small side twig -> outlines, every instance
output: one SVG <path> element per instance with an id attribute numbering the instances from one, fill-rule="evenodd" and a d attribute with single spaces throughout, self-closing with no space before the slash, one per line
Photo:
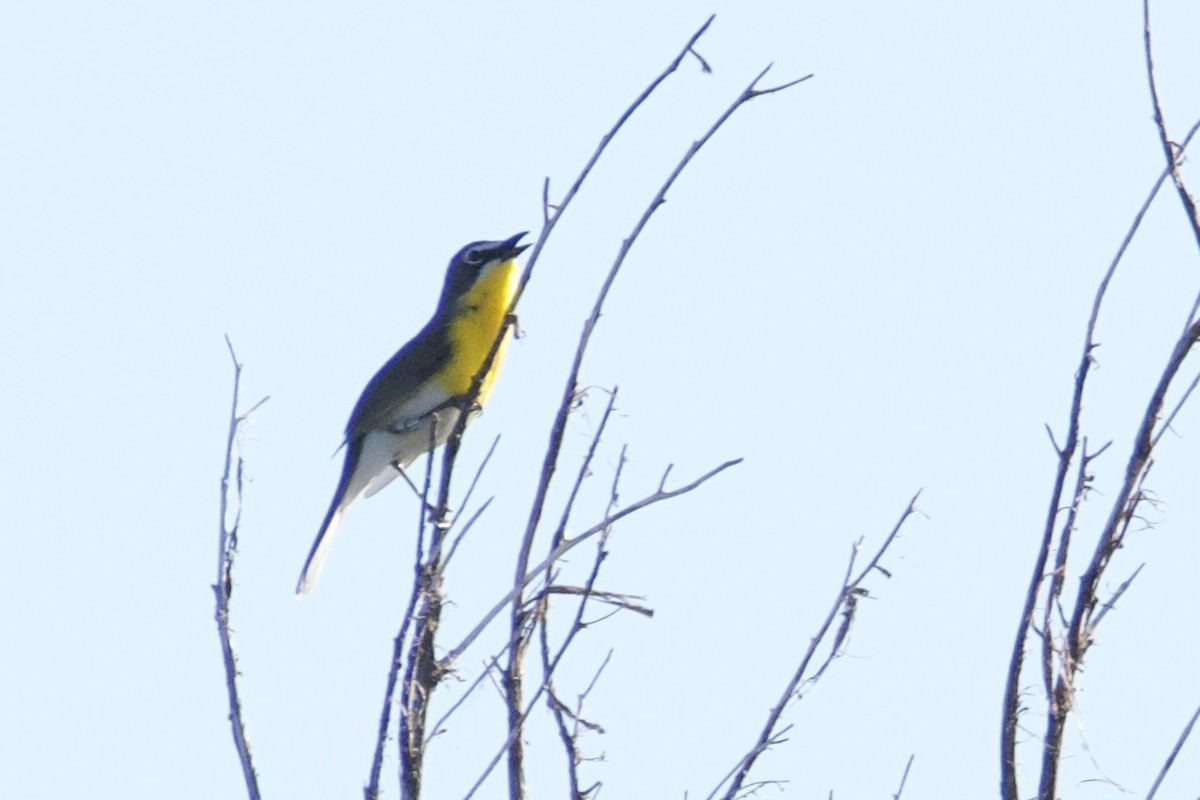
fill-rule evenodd
<path id="1" fill-rule="evenodd" d="M 1145 565 L 1143 561 L 1126 580 L 1122 582 L 1118 588 L 1113 594 L 1109 600 L 1101 604 L 1098 611 L 1088 624 L 1088 637 L 1093 636 L 1096 628 L 1109 611 L 1114 608 L 1118 600 L 1121 598 L 1141 572 Z"/>
<path id="2" fill-rule="evenodd" d="M 510 605 L 528 585 L 549 569 L 571 550 L 606 530 L 620 520 L 654 504 L 691 492 L 723 471 L 740 463 L 742 459 L 736 459 L 722 464 L 686 485 L 674 490 L 657 491 L 622 509 L 618 512 L 608 515 L 600 522 L 572 538 L 567 538 L 539 564 L 529 570 L 524 579 L 493 607 L 459 645 L 443 658 L 443 664 L 450 664 L 462 654 L 504 609 Z M 515 723 L 509 726 L 509 736 L 463 799 L 473 797 L 510 747 L 514 738 L 520 735 L 523 723 L 537 702 L 543 690 L 540 686 L 532 698 L 519 713 Z"/>
<path id="3" fill-rule="evenodd" d="M 600 533 L 607 527 L 624 518 L 655 504 L 689 493 L 724 471 L 743 462 L 740 458 L 724 462 L 688 484 L 673 490 L 660 490 L 644 497 L 577 535 L 566 539 L 541 562 L 529 570 L 519 584 L 498 601 L 457 646 L 450 650 L 441 660 L 447 669 L 465 652 L 492 622 L 519 594 L 525 588 L 571 550 Z"/>

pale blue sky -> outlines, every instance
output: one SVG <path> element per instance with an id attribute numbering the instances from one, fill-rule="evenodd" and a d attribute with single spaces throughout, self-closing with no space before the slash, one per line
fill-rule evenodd
<path id="1" fill-rule="evenodd" d="M 648 511 L 616 529 L 603 587 L 646 596 L 655 619 L 621 617 L 589 630 L 567 672 L 582 681 L 611 647 L 615 654 L 588 707 L 608 733 L 585 742 L 606 797 L 703 797 L 749 746 L 836 590 L 852 540 L 877 544 L 919 487 L 921 509 L 886 562 L 894 578 L 873 583 L 845 658 L 790 715 L 791 739 L 763 760 L 756 778 L 785 780 L 784 797 L 882 797 L 894 791 L 908 755 L 917 754 L 905 797 L 986 797 L 996 792 L 1002 679 L 1054 472 L 1044 422 L 1061 431 L 1095 285 L 1162 164 L 1142 70 L 1140 3 L 897 3 L 681 2 L 664 3 L 12 3 L 0 15 L 0 265 L 0 360 L 5 374 L 0 461 L 8 508 L 0 788 L 3 797 L 236 798 L 242 786 L 228 731 L 212 605 L 219 479 L 231 381 L 226 332 L 246 365 L 244 401 L 271 395 L 247 431 L 247 495 L 233 608 L 250 734 L 267 797 L 360 797 L 406 581 L 415 501 L 400 487 L 352 506 L 316 592 L 297 604 L 291 590 L 341 469 L 332 452 L 361 386 L 431 313 L 447 258 L 465 242 L 539 228 L 542 178 L 559 198 L 611 123 L 712 11 L 719 16 L 699 46 L 714 74 L 688 59 L 617 140 L 551 241 L 519 310 L 526 337 L 511 347 L 486 413 L 471 429 L 461 464 L 473 464 L 498 432 L 504 436 L 482 491 L 497 498 L 451 579 L 447 643 L 501 595 L 568 357 L 601 276 L 642 209 L 687 147 L 769 61 L 768 84 L 815 73 L 812 81 L 745 107 L 696 159 L 643 236 L 615 287 L 582 382 L 621 388 L 621 403 L 578 522 L 598 516 L 622 443 L 631 447 L 622 500 L 651 492 L 668 462 L 681 482 L 739 455 L 746 462 L 696 494 Z M 1069 742 L 1062 797 L 1116 797 L 1095 768 L 1142 796 L 1200 696 L 1196 592 L 1200 416 L 1182 414 L 1151 475 L 1160 515 L 1113 562 L 1117 581 L 1145 560 L 1143 576 L 1103 627 L 1080 689 L 1081 724 Z M 1087 520 L 1103 517 L 1136 420 L 1200 283 L 1197 256 L 1174 197 L 1162 198 L 1113 285 L 1085 419 L 1094 442 L 1113 439 Z M 1158 1 L 1158 61 L 1168 125 L 1179 138 L 1200 113 L 1200 7 L 1187 0 Z M 429 797 L 459 797 L 502 736 L 494 690 L 478 695 L 431 755 Z M 539 722 L 529 733 L 541 764 L 530 784 L 551 798 L 562 756 Z M 1200 742 L 1192 742 L 1160 797 L 1194 797 L 1200 778 Z M 600 407 L 570 425 L 569 459 L 583 451 Z M 467 681 L 481 669 L 482 650 L 460 665 Z"/>

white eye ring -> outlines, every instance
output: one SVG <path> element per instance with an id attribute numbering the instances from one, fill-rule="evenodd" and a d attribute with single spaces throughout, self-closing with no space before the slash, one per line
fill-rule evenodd
<path id="1" fill-rule="evenodd" d="M 480 247 L 476 247 L 468 250 L 464 257 L 464 261 L 470 265 L 478 265 L 484 262 L 485 254 L 485 249 Z"/>

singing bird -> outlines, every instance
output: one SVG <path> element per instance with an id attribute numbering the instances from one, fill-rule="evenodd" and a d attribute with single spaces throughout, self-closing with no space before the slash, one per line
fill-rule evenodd
<path id="1" fill-rule="evenodd" d="M 375 374 L 363 391 L 346 426 L 344 446 L 346 450 L 342 474 L 330 506 L 304 565 L 296 590 L 299 597 L 312 590 L 345 511 L 360 494 L 370 497 L 391 482 L 416 458 L 445 443 L 458 420 L 461 403 L 498 336 L 518 285 L 515 258 L 529 246 L 518 244 L 524 232 L 502 241 L 481 241 L 466 245 L 451 259 L 438 305 L 430 321 Z M 481 384 L 476 403 L 481 405 L 489 393 L 503 350 L 503 342 Z"/>

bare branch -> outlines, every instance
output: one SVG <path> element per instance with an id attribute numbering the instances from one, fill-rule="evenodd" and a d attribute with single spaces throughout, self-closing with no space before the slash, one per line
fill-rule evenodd
<path id="1" fill-rule="evenodd" d="M 1145 565 L 1145 562 L 1137 567 L 1131 575 L 1124 581 L 1120 585 L 1113 595 L 1108 601 L 1101 605 L 1098 612 L 1088 624 L 1088 638 L 1092 637 L 1099 624 L 1106 615 L 1110 609 L 1112 609 L 1138 576 Z"/>
<path id="2" fill-rule="evenodd" d="M 269 398 L 264 398 L 240 415 L 238 411 L 242 365 L 238 361 L 230 338 L 225 336 L 234 371 L 233 389 L 224 464 L 219 493 L 219 513 L 217 579 L 211 587 L 215 596 L 215 618 L 221 647 L 225 676 L 231 731 L 241 767 L 248 797 L 257 800 L 261 797 L 242 712 L 238 680 L 240 674 L 229 623 L 233 581 L 232 574 L 236 555 L 242 508 L 244 463 L 240 453 L 235 458 L 242 426 L 248 417 Z M 234 517 L 231 524 L 228 520 L 232 504 Z"/>
<path id="3" fill-rule="evenodd" d="M 606 527 L 600 534 L 591 570 L 579 594 L 580 599 L 571 623 L 556 652 L 551 656 L 548 622 L 550 586 L 542 595 L 540 606 L 542 610 L 538 623 L 543 676 L 542 687 L 547 696 L 548 705 L 556 725 L 566 758 L 571 800 L 585 800 L 580 788 L 578 769 L 581 760 L 579 737 L 583 698 L 590 692 L 590 687 L 579 696 L 575 710 L 571 711 L 559 698 L 554 681 L 554 675 L 565 654 L 577 635 L 584 627 L 583 618 L 588 601 L 592 597 L 601 566 L 607 554 L 606 543 L 612 527 Z M 610 501 L 606 514 L 610 514 L 617 501 L 620 480 L 626 460 L 626 451 L 623 447 L 610 490 Z M 605 421 L 611 412 L 616 395 L 614 390 L 605 413 Z M 561 540 L 562 529 L 556 532 L 555 540 Z M 568 728 L 567 716 L 572 719 L 573 724 Z M 599 676 L 599 670 L 592 681 L 593 686 Z M 609 662 L 607 657 L 600 670 Z M 592 445 L 600 438 L 598 433 Z M 596 729 L 589 724 L 587 729 Z"/>
<path id="4" fill-rule="evenodd" d="M 1170 429 L 1176 417 L 1186 403 L 1190 398 L 1200 381 L 1200 371 L 1193 378 L 1177 403 L 1161 425 L 1158 432 L 1154 436 L 1152 443 L 1152 448 L 1156 448 L 1161 438 L 1166 431 Z"/>
<path id="5" fill-rule="evenodd" d="M 1022 670 L 1026 652 L 1026 638 L 1033 629 L 1033 616 L 1044 581 L 1047 577 L 1046 565 L 1054 545 L 1058 516 L 1064 505 L 1063 500 L 1068 472 L 1079 446 L 1082 402 L 1087 377 L 1093 365 L 1093 352 L 1097 346 L 1095 332 L 1101 307 L 1111 281 L 1152 203 L 1172 171 L 1169 165 L 1156 180 L 1134 217 L 1097 288 L 1086 329 L 1083 348 L 1076 374 L 1068 418 L 1067 437 L 1061 448 L 1055 443 L 1058 462 L 1043 527 L 1042 538 L 1026 593 L 1017 633 L 1015 637 L 1006 680 L 1001 742 L 1001 800 L 1021 800 L 1017 782 L 1016 746 L 1019 723 Z M 1181 154 L 1200 128 L 1200 120 L 1191 129 L 1180 147 Z M 1067 696 L 1051 700 L 1052 712 L 1062 709 Z M 1146 440 L 1146 458 L 1156 440 Z M 1044 628 L 1040 633 L 1044 643 L 1051 632 Z M 1065 549 L 1061 549 L 1060 560 L 1065 559 Z M 1061 732 L 1061 718 L 1056 728 Z M 1058 687 L 1065 690 L 1066 683 Z"/>
<path id="6" fill-rule="evenodd" d="M 743 791 L 750 772 L 761 754 L 780 742 L 790 726 L 777 731 L 784 711 L 795 697 L 803 683 L 810 683 L 818 679 L 837 654 L 850 629 L 858 597 L 866 593 L 859 584 L 872 571 L 898 535 L 905 521 L 916 512 L 915 504 L 921 492 L 916 492 L 894 527 L 858 576 L 851 580 L 857 555 L 861 546 L 861 539 L 855 543 L 836 598 L 776 704 L 771 710 L 755 744 L 721 780 L 708 796 L 708 800 L 713 800 L 728 781 L 729 787 L 721 797 L 725 800 L 733 800 Z M 820 645 L 825 641 L 840 611 L 844 620 L 832 640 L 829 655 L 811 677 L 808 672 Z"/>
<path id="7" fill-rule="evenodd" d="M 443 575 L 459 545 L 463 539 L 491 504 L 495 497 L 489 497 L 471 516 L 451 544 L 447 552 L 446 557 L 440 568 Z"/>
<path id="8" fill-rule="evenodd" d="M 442 732 L 444 726 L 449 719 L 466 701 L 481 684 L 488 675 L 499 669 L 499 656 L 506 652 L 507 646 L 502 651 L 485 663 L 484 668 L 475 679 L 438 720 L 434 725 L 429 728 L 430 732 L 426 739 L 426 745 Z"/>
<path id="9" fill-rule="evenodd" d="M 1090 464 L 1099 454 L 1088 454 L 1087 437 L 1082 442 L 1083 455 L 1080 460 L 1070 506 L 1059 536 L 1054 569 L 1050 574 L 1050 584 L 1047 594 L 1047 601 L 1044 605 L 1041 634 L 1042 644 L 1041 669 L 1045 695 L 1048 704 L 1054 704 L 1054 668 L 1055 658 L 1061 651 L 1055 640 L 1055 633 L 1050 616 L 1056 608 L 1062 614 L 1060 599 L 1065 579 L 1069 548 L 1080 510 L 1093 477 L 1089 471 Z M 1100 451 L 1107 449 L 1107 443 Z"/>
<path id="10" fill-rule="evenodd" d="M 700 139 L 693 143 L 646 208 L 630 234 L 623 242 L 598 294 L 591 314 L 585 322 L 553 424 L 539 484 L 531 509 L 514 572 L 514 584 L 523 581 L 526 575 L 534 537 L 544 510 L 548 490 L 559 456 L 567 419 L 578 384 L 578 377 L 587 348 L 600 316 L 601 310 L 630 249 L 654 213 L 665 201 L 666 194 L 679 176 L 703 146 L 735 111 L 754 97 L 779 91 L 811 77 L 768 89 L 757 89 L 757 83 L 765 74 L 765 69 L 739 96 Z M 516 713 L 521 704 L 519 666 L 522 650 L 519 634 L 524 627 L 520 589 L 517 587 L 510 615 L 511 635 L 509 661 L 505 671 L 506 690 L 513 698 L 509 706 L 509 726 L 517 724 Z M 520 769 L 520 737 L 510 737 L 514 745 L 509 758 L 510 799 L 522 795 Z M 706 27 L 708 22 L 688 44 L 680 58 L 687 53 Z M 678 66 L 678 58 L 659 79 L 661 80 Z M 545 235 L 544 231 L 535 250 L 534 259 Z"/>
<path id="11" fill-rule="evenodd" d="M 1198 248 L 1200 248 L 1200 217 L 1194 200 L 1184 183 L 1179 168 L 1179 161 L 1183 147 L 1177 147 L 1171 140 L 1167 131 L 1161 107 L 1153 63 L 1151 40 L 1150 9 L 1150 0 L 1143 0 L 1143 34 L 1145 65 L 1154 114 L 1155 123 L 1167 168 L 1182 204 Z M 1194 319 L 1196 310 L 1200 305 L 1199 297 L 1190 319 Z"/>
<path id="12" fill-rule="evenodd" d="M 549 178 L 542 185 L 543 227 L 521 273 L 504 322 L 466 395 L 455 400 L 461 412 L 445 444 L 435 484 L 433 427 L 423 491 L 413 590 L 395 642 L 366 797 L 377 798 L 383 748 L 390 728 L 391 706 L 400 691 L 399 735 L 401 792 L 414 800 L 419 795 L 424 747 L 441 729 L 442 720 L 429 733 L 426 719 L 432 694 L 459 657 L 506 606 L 511 606 L 511 634 L 502 679 L 510 710 L 510 737 L 505 749 L 509 754 L 509 797 L 524 797 L 519 731 L 533 703 L 522 709 L 519 671 L 525 643 L 539 612 L 530 617 L 523 594 L 532 581 L 547 575 L 546 585 L 536 600 L 545 605 L 553 594 L 576 594 L 580 600 L 574 626 L 551 663 L 551 674 L 573 636 L 583 627 L 582 616 L 589 600 L 594 599 L 616 607 L 651 613 L 625 596 L 594 589 L 605 537 L 617 521 L 652 504 L 686 493 L 739 461 L 728 461 L 684 487 L 667 491 L 665 485 L 627 508 L 606 515 L 601 523 L 570 539 L 565 536 L 572 506 L 566 508 L 547 559 L 530 570 L 530 549 L 543 511 L 549 483 L 557 467 L 566 418 L 570 411 L 582 358 L 604 302 L 629 249 L 686 165 L 737 108 L 759 95 L 773 94 L 811 77 L 768 88 L 758 88 L 765 69 L 699 141 L 692 144 L 620 248 L 585 327 L 555 423 L 514 576 L 513 589 L 458 646 L 440 659 L 435 657 L 434 644 L 443 606 L 441 583 L 446 564 L 488 503 L 472 515 L 452 543 L 447 534 L 457 521 L 449 522 L 449 500 L 454 467 L 466 424 L 476 410 L 480 386 L 493 367 L 508 330 L 516 324 L 513 313 L 551 232 L 618 131 L 664 80 L 691 54 L 707 72 L 710 68 L 693 47 L 712 22 L 711 16 L 691 37 L 669 66 L 635 99 L 604 137 L 560 203 L 551 203 Z M 592 576 L 584 587 L 562 587 L 549 579 L 555 563 L 571 550 L 599 533 L 600 543 Z M 594 443 L 571 494 L 573 503 L 594 452 Z"/>
<path id="13" fill-rule="evenodd" d="M 582 587 L 561 585 L 556 584 L 549 587 L 544 591 L 549 594 L 559 594 L 581 596 L 585 595 L 599 602 L 614 606 L 621 610 L 631 611 L 647 617 L 653 617 L 655 611 L 639 602 L 645 598 L 637 596 Z"/>
<path id="14" fill-rule="evenodd" d="M 591 438 L 588 449 L 582 461 L 574 483 L 564 505 L 561 517 L 551 541 L 551 548 L 557 547 L 564 536 L 572 512 L 580 490 L 584 481 L 590 473 L 590 468 L 600 441 L 610 419 L 619 393 L 619 387 L 615 386 L 608 392 L 608 400 L 598 425 Z"/>
<path id="15" fill-rule="evenodd" d="M 1147 795 L 1145 800 L 1153 800 L 1159 788 L 1190 735 L 1197 721 L 1200 717 L 1200 707 L 1198 707 L 1191 717 L 1178 738 L 1175 745 L 1158 773 L 1152 786 Z"/>
<path id="16" fill-rule="evenodd" d="M 498 433 L 494 438 L 490 447 L 479 464 L 466 492 L 463 496 L 460 506 L 465 509 L 469 506 L 470 502 L 478 483 L 495 452 L 501 437 Z M 451 522 L 447 530 L 452 530 L 457 520 L 456 516 Z M 461 533 L 459 537 L 461 540 Z"/>
<path id="17" fill-rule="evenodd" d="M 900 800 L 915 756 L 915 754 L 911 754 L 906 764 L 899 787 L 893 795 L 893 800 Z"/>
<path id="18" fill-rule="evenodd" d="M 471 632 L 454 648 L 443 657 L 442 664 L 450 666 L 478 637 L 504 608 L 510 604 L 525 587 L 548 569 L 568 552 L 618 521 L 654 504 L 688 493 L 727 469 L 740 464 L 743 459 L 735 459 L 723 463 L 690 483 L 677 489 L 665 491 L 657 491 L 641 499 L 572 538 L 567 538 L 541 562 L 528 571 L 521 582 L 508 593 L 485 615 Z"/>
<path id="19" fill-rule="evenodd" d="M 385 689 L 368 781 L 364 789 L 364 800 L 379 800 L 384 753 L 391 722 L 391 713 L 394 703 L 401 670 L 404 664 L 404 649 L 408 634 L 421 594 L 421 572 L 424 561 L 423 551 L 424 547 L 423 535 L 417 535 L 415 543 L 415 554 L 412 562 L 414 573 L 409 599 L 398 631 L 394 639 L 392 654 L 385 683 Z M 422 520 L 425 512 L 425 503 L 422 502 Z M 425 486 L 428 491 L 428 475 Z"/>
<path id="20" fill-rule="evenodd" d="M 425 459 L 426 465 L 422 488 L 419 493 L 420 505 L 414 555 L 411 564 L 414 573 L 409 597 L 399 630 L 394 639 L 392 655 L 385 684 L 385 693 L 378 726 L 369 779 L 364 791 L 365 800 L 375 800 L 379 797 L 384 750 L 390 729 L 391 713 L 399 686 L 404 707 L 401 714 L 398 744 L 401 785 L 414 800 L 419 794 L 421 763 L 424 751 L 424 715 L 427 710 L 428 690 L 413 684 L 418 646 L 415 635 L 406 657 L 405 652 L 410 628 L 415 621 L 419 623 L 417 610 L 428 598 L 431 586 L 436 585 L 431 575 L 440 556 L 440 538 L 446 527 L 438 525 L 444 518 L 435 518 L 431 532 L 426 525 L 427 516 L 436 516 L 437 510 L 428 501 L 432 483 L 436 439 L 435 426 L 430 426 L 430 440 Z M 425 544 L 427 534 L 431 538 L 428 549 Z M 412 486 L 407 474 L 402 471 L 404 478 Z M 403 682 L 399 675 L 404 670 Z M 426 564 L 426 551 L 430 554 Z"/>
<path id="21" fill-rule="evenodd" d="M 1085 619 L 1096 603 L 1097 588 L 1102 575 L 1121 540 L 1123 527 L 1127 527 L 1142 493 L 1134 497 L 1135 487 L 1140 486 L 1151 463 L 1152 431 L 1158 418 L 1167 392 L 1185 358 L 1200 338 L 1200 322 L 1195 322 L 1176 343 L 1151 397 L 1134 440 L 1134 447 L 1127 466 L 1123 483 L 1115 499 L 1108 519 L 1100 535 L 1092 558 L 1080 581 L 1080 586 L 1071 621 L 1068 642 L 1072 662 L 1079 663 L 1086 648 Z"/>
<path id="22" fill-rule="evenodd" d="M 573 538 L 564 539 L 558 548 L 528 572 L 524 581 L 496 604 L 459 646 L 443 658 L 443 663 L 450 663 L 461 654 L 500 612 L 531 582 L 544 572 L 549 569 L 570 550 L 594 536 L 607 530 L 619 520 L 651 505 L 691 491 L 726 469 L 740 463 L 741 458 L 720 465 L 689 484 L 674 490 L 664 492 L 660 491 L 646 497 L 619 512 L 609 515 L 601 522 Z M 510 735 L 464 798 L 473 797 L 504 754 L 510 750 L 514 739 L 520 735 L 522 726 L 544 689 L 543 684 L 519 715 L 515 725 L 510 724 Z"/>

